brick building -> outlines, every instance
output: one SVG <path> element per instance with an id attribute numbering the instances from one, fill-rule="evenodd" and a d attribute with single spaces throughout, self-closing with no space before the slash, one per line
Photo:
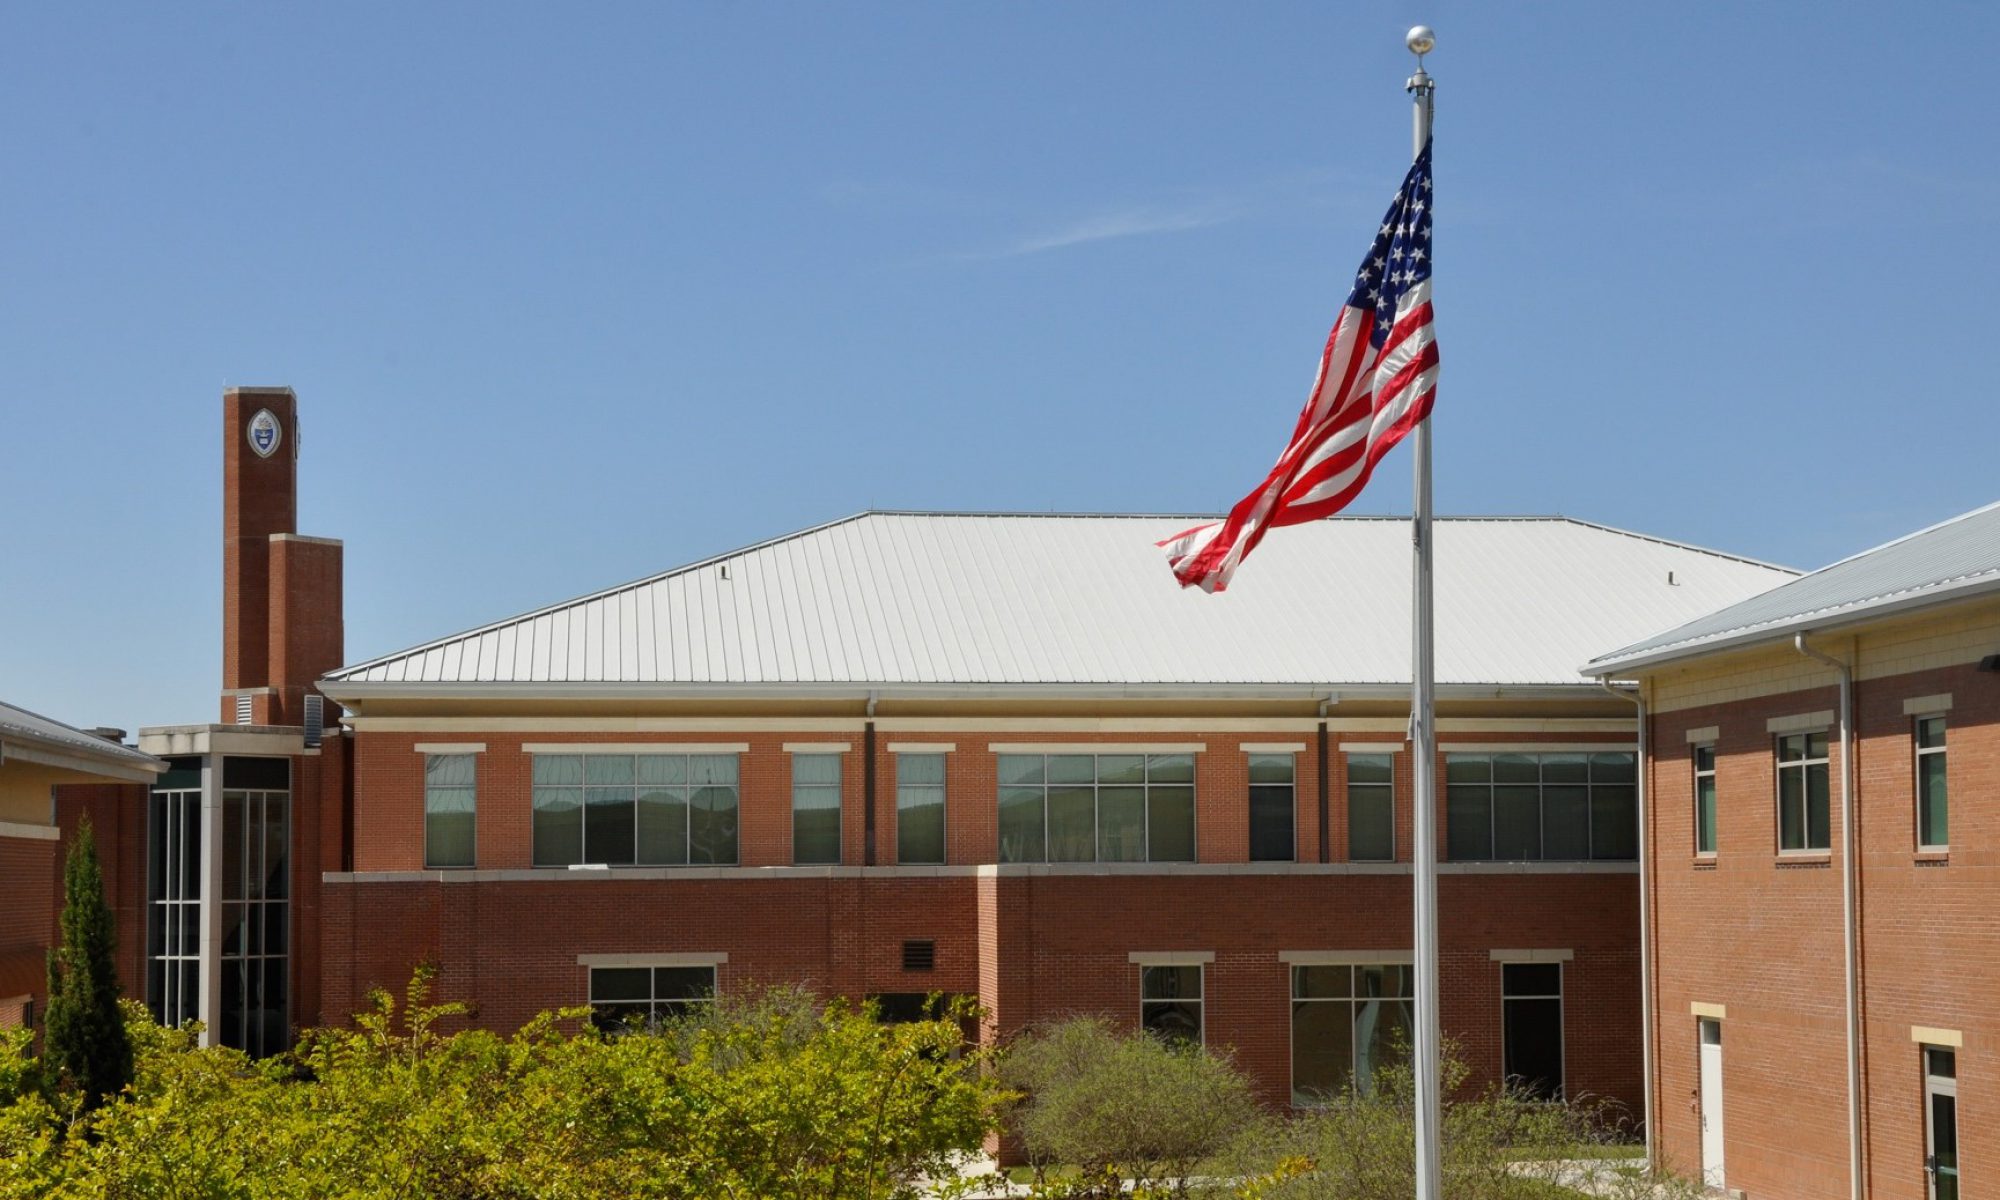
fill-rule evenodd
<path id="1" fill-rule="evenodd" d="M 1233 1049 L 1274 1105 L 1365 1075 L 1409 1017 L 1408 526 L 1399 520 L 1345 518 L 1279 531 L 1247 580 L 1222 597 L 1178 591 L 1153 544 L 1188 518 L 868 513 L 342 669 L 339 544 L 296 534 L 296 410 L 288 389 L 237 389 L 224 395 L 224 683 L 219 722 L 141 731 L 140 746 L 169 767 L 155 787 L 93 798 L 144 831 L 118 859 L 129 986 L 167 1020 L 201 1017 L 215 1040 L 268 1052 L 305 1025 L 342 1020 L 373 986 L 399 987 L 420 960 L 438 963 L 441 995 L 477 1001 L 479 1022 L 506 1030 L 540 1009 L 589 1001 L 612 1019 L 776 982 L 881 998 L 893 1013 L 936 991 L 978 997 L 994 1036 L 1080 1010 Z M 1576 671 L 1589 655 L 1762 592 L 1794 576 L 1766 565 L 1571 519 L 1443 519 L 1436 527 L 1443 1023 L 1481 1083 L 1513 1074 L 1546 1091 L 1640 1100 L 1636 721 L 1632 705 Z"/>
<path id="2" fill-rule="evenodd" d="M 1992 802 L 2000 792 L 2000 504 L 1900 539 L 1601 658 L 1586 669 L 1600 676 L 1637 680 L 1648 717 L 1646 857 L 1655 1139 L 1669 1162 L 1746 1195 L 1955 1199 L 1961 1166 L 1976 1195 L 2000 1175 L 2000 1158 L 1983 1138 L 1959 1144 L 1958 1131 L 1991 1127 L 2000 1091 L 2000 818 Z"/>
<path id="3" fill-rule="evenodd" d="M 46 955 L 54 941 L 60 905 L 63 844 L 75 828 L 75 808 L 66 815 L 56 799 L 59 790 L 77 802 L 107 794 L 141 794 L 165 767 L 162 762 L 122 744 L 123 731 L 108 729 L 83 731 L 6 703 L 0 703 L 0 1028 L 30 1023 L 46 998 Z M 118 856 L 126 843 L 125 813 L 113 805 L 95 823 L 94 835 L 107 876 L 116 873 Z"/>

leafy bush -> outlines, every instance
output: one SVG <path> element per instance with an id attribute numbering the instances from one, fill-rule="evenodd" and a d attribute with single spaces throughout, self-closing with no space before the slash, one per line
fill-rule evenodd
<path id="1" fill-rule="evenodd" d="M 1012 1123 L 1039 1175 L 1058 1162 L 1080 1169 L 1070 1194 L 1114 1196 L 1127 1181 L 1139 1190 L 1164 1184 L 1181 1193 L 1198 1165 L 1225 1149 L 1254 1121 L 1257 1111 L 1248 1083 L 1229 1061 L 1195 1046 L 1174 1046 L 1145 1034 L 1120 1032 L 1104 1017 L 1071 1018 L 1016 1040 L 1002 1059 L 1002 1079 L 1027 1093 Z"/>
<path id="2" fill-rule="evenodd" d="M 427 1004 L 422 974 L 402 1010 L 382 993 L 350 1029 L 312 1031 L 292 1056 L 259 1063 L 226 1048 L 196 1049 L 191 1030 L 161 1030 L 135 1005 L 126 1009 L 138 1066 L 132 1087 L 90 1113 L 69 1096 L 46 1097 L 24 1040 L 0 1039 L 0 1121 L 0 1197 L 419 1197 L 474 1198 L 715 1197 L 898 1197 L 914 1195 L 921 1175 L 944 1171 L 954 1155 L 975 1149 L 994 1124 L 1002 1095 L 977 1053 L 966 1053 L 954 1019 L 886 1026 L 841 1003 L 821 1007 L 797 992 L 718 1002 L 711 1011 L 656 1031 L 605 1038 L 577 1010 L 541 1016 L 510 1038 L 476 1030 L 445 1037 L 435 1027 L 463 1006 Z"/>
<path id="3" fill-rule="evenodd" d="M 1456 1200 L 1542 1200 L 1581 1192 L 1601 1196 L 1653 1197 L 1664 1200 L 1700 1194 L 1682 1180 L 1626 1162 L 1607 1164 L 1606 1156 L 1627 1132 L 1619 1107 L 1582 1100 L 1565 1103 L 1544 1101 L 1515 1090 L 1494 1088 L 1476 1097 L 1444 1103 L 1440 1147 L 1442 1192 Z M 1325 1105 L 1262 1125 L 1237 1148 L 1248 1178 L 1237 1190 L 1247 1200 L 1399 1200 L 1415 1193 L 1414 1072 L 1405 1055 L 1378 1070 L 1370 1093 L 1354 1090 L 1328 1098 Z M 1443 1064 L 1443 1093 L 1458 1094 L 1469 1072 L 1447 1044 Z"/>

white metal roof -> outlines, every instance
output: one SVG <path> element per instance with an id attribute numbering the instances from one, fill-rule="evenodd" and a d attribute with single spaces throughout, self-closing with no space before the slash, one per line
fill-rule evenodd
<path id="1" fill-rule="evenodd" d="M 2000 591 L 2000 505 L 2000 501 L 1865 551 L 1772 589 L 1594 659 L 1584 669 L 1599 676 L 1818 628 L 1865 620 L 1910 608 Z"/>
<path id="2" fill-rule="evenodd" d="M 759 684 L 1323 685 L 1396 683 L 1409 678 L 1410 535 L 1407 519 L 1342 518 L 1273 531 L 1224 595 L 1179 589 L 1154 543 L 1204 518 L 1182 516 L 965 514 L 869 512 L 354 666 L 328 677 L 337 682 L 422 685 Z M 1585 681 L 1574 666 L 1596 650 L 1737 601 L 1795 577 L 1787 569 L 1564 518 L 1440 518 L 1435 538 L 1438 679 L 1441 684 L 1574 685 Z"/>
<path id="3" fill-rule="evenodd" d="M 0 702 L 0 761 L 11 758 L 127 779 L 148 780 L 165 768 L 165 763 L 151 755 L 4 702 Z"/>

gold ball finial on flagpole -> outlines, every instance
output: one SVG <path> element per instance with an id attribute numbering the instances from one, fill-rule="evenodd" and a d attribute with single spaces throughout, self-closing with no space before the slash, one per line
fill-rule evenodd
<path id="1" fill-rule="evenodd" d="M 1406 44 L 1410 51 L 1421 58 L 1433 50 L 1436 43 L 1435 32 L 1428 25 L 1418 25 L 1411 28 L 1406 36 Z"/>

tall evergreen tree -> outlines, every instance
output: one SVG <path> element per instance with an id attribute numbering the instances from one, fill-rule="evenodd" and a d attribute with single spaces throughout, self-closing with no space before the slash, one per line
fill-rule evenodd
<path id="1" fill-rule="evenodd" d="M 45 1063 L 64 1086 L 81 1091 L 86 1107 L 93 1108 L 131 1082 L 133 1074 L 133 1052 L 118 1005 L 120 990 L 114 964 L 115 932 L 111 913 L 105 901 L 103 878 L 88 817 L 81 822 L 66 858 L 60 944 L 49 953 L 48 1005 L 45 1028 Z"/>

